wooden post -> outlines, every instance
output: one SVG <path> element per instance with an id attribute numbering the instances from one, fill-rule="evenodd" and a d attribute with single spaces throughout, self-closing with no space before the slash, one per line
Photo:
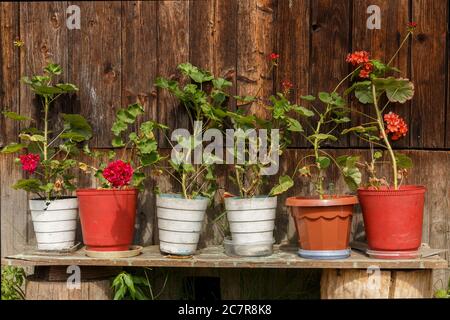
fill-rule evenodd
<path id="1" fill-rule="evenodd" d="M 120 268 L 98 267 L 80 267 L 81 273 L 80 284 L 79 288 L 69 288 L 67 280 L 69 276 L 66 266 L 54 266 L 50 267 L 35 267 L 35 274 L 27 278 L 25 291 L 27 300 L 108 300 L 112 299 L 111 278 L 120 272 Z"/>
<path id="2" fill-rule="evenodd" d="M 336 299 L 381 298 L 385 299 L 390 298 L 432 298 L 432 270 L 387 270 L 345 269 L 324 269 L 322 274 L 321 283 L 321 299 Z"/>

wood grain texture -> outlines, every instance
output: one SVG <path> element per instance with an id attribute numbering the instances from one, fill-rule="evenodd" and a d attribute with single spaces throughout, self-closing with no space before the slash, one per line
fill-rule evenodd
<path id="1" fill-rule="evenodd" d="M 1 200 L 0 204 L 1 226 L 1 253 L 2 257 L 6 255 L 17 253 L 23 250 L 28 241 L 27 234 L 28 229 L 32 229 L 32 224 L 27 220 L 28 212 L 27 194 L 23 191 L 16 191 L 10 187 L 19 179 L 23 178 L 22 171 L 20 171 L 14 162 L 15 156 L 10 154 L 0 154 L 0 196 Z"/>
<path id="2" fill-rule="evenodd" d="M 263 97 L 267 97 L 273 92 L 273 70 L 271 70 L 271 63 L 268 57 L 274 50 L 273 35 L 273 12 L 274 4 L 272 0 L 251 0 L 247 1 L 239 1 L 238 6 L 237 45 L 238 49 L 237 64 L 237 92 L 239 96 L 244 96 L 248 95 L 253 96 L 257 95 Z M 261 117 L 267 117 L 267 112 L 254 102 L 250 108 L 250 112 Z"/>
<path id="3" fill-rule="evenodd" d="M 20 72 L 19 59 L 20 49 L 13 45 L 14 40 L 19 39 L 19 3 L 3 2 L 0 5 L 0 65 L 1 63 L 0 74 L 1 83 L 0 90 L 0 112 L 8 110 L 20 113 L 19 96 L 19 76 Z M 0 118 L 0 147 L 10 142 L 15 140 L 19 128 L 14 121 L 5 119 L 2 115 Z"/>
<path id="4" fill-rule="evenodd" d="M 321 282 L 321 299 L 377 299 L 400 298 L 432 298 L 431 285 L 431 270 L 409 271 L 391 270 L 393 271 L 379 270 L 354 270 L 328 269 L 323 271 Z"/>
<path id="5" fill-rule="evenodd" d="M 317 96 L 320 91 L 332 92 L 336 86 L 349 72 L 348 64 L 344 61 L 349 50 L 350 44 L 350 20 L 351 14 L 350 1 L 346 0 L 341 1 L 323 0 L 311 1 L 311 37 L 310 66 L 309 70 L 310 78 L 310 83 L 309 92 Z M 343 136 L 336 142 L 327 144 L 327 146 L 337 146 L 344 147 L 348 146 L 348 137 Z M 326 107 L 316 102 L 315 106 L 321 111 Z M 331 124 L 323 128 L 332 129 Z M 337 92 L 343 92 L 342 88 Z"/>
<path id="6" fill-rule="evenodd" d="M 100 148 L 111 147 L 112 135 L 110 129 L 115 117 L 115 113 L 121 106 L 121 88 L 122 66 L 121 34 L 122 30 L 121 9 L 121 2 L 72 2 L 80 7 L 81 13 L 81 30 L 70 30 L 68 47 L 70 68 L 70 80 L 79 86 L 79 91 L 76 105 L 93 127 L 93 138 L 90 143 L 91 146 Z"/>
<path id="7" fill-rule="evenodd" d="M 179 78 L 179 73 L 177 73 L 177 65 L 189 60 L 189 1 L 160 1 L 158 4 L 158 38 L 157 57 L 165 57 L 158 60 L 158 75 L 167 78 Z M 161 111 L 158 114 L 158 121 L 168 126 L 172 129 L 179 128 L 189 128 L 188 119 L 184 107 L 178 104 L 177 99 L 164 90 L 157 89 L 158 99 L 158 105 Z M 160 136 L 160 145 L 165 148 L 170 146 L 164 138 Z M 170 132 L 167 133 L 170 138 Z"/>
<path id="8" fill-rule="evenodd" d="M 418 22 L 417 30 L 415 33 L 412 45 L 412 79 L 415 84 L 415 96 L 412 102 L 411 113 L 411 122 L 410 126 L 411 134 L 411 147 L 440 148 L 444 147 L 445 133 L 445 92 L 449 89 L 445 87 L 445 73 L 446 59 L 445 52 L 448 12 L 448 2 L 436 0 L 427 1 L 423 0 L 418 0 L 413 2 L 413 13 L 412 20 Z"/>
<path id="9" fill-rule="evenodd" d="M 346 269 L 364 269 L 375 266 L 382 269 L 445 269 L 449 267 L 447 261 L 437 255 L 430 256 L 425 258 L 396 260 L 392 259 L 379 259 L 371 258 L 358 251 L 353 251 L 350 257 L 346 259 L 328 260 L 303 259 L 297 255 L 298 247 L 285 245 L 275 246 L 273 255 L 266 257 L 232 257 L 225 254 L 222 246 L 212 246 L 199 250 L 194 256 L 181 258 L 162 255 L 159 250 L 159 246 L 145 246 L 139 256 L 128 258 L 97 258 L 87 257 L 83 248 L 72 254 L 64 256 L 35 254 L 31 251 L 7 257 L 2 259 L 2 265 L 13 265 L 26 266 L 30 265 L 41 266 L 66 266 L 70 265 L 87 266 L 111 266 L 118 267 L 122 266 L 135 267 L 170 267 L 201 268 L 235 268 L 304 269 L 327 269 L 331 268 Z M 426 249 L 422 248 L 422 252 L 426 253 Z"/>
<path id="10" fill-rule="evenodd" d="M 406 29 L 409 19 L 409 0 L 400 0 L 396 1 L 382 0 L 373 1 L 367 0 L 355 0 L 353 4 L 352 47 L 352 52 L 364 50 L 369 52 L 372 59 L 377 59 L 386 63 L 392 58 L 403 39 L 406 34 Z M 406 78 L 410 78 L 409 69 L 409 41 L 393 61 L 391 66 L 396 67 L 402 71 L 400 75 Z M 368 29 L 366 23 L 369 16 L 366 9 L 371 5 L 376 5 L 380 7 L 381 21 L 381 29 Z M 408 123 L 410 123 L 410 112 L 411 106 L 409 102 L 405 104 L 398 104 L 390 105 L 385 112 L 392 111 L 398 113 Z M 352 100 L 352 108 L 374 116 L 375 112 L 370 104 L 366 106 L 356 102 L 354 97 Z M 352 124 L 355 125 L 371 121 L 366 118 L 356 113 L 352 113 Z M 369 145 L 352 134 L 350 137 L 350 145 L 356 147 L 367 146 Z M 395 143 L 395 147 L 404 147 L 409 145 L 409 135 Z"/>
<path id="11" fill-rule="evenodd" d="M 278 1 L 277 4 L 275 17 L 276 33 L 276 52 L 280 55 L 279 64 L 275 71 L 275 81 L 274 86 L 277 91 L 282 91 L 281 85 L 282 81 L 287 80 L 293 84 L 293 88 L 290 92 L 290 101 L 301 105 L 305 105 L 305 101 L 301 101 L 300 96 L 309 94 L 310 80 L 309 65 L 310 67 L 310 1 L 303 0 L 297 1 Z M 295 134 L 293 140 L 291 147 L 305 147 L 309 146 L 304 138 L 299 134 Z"/>

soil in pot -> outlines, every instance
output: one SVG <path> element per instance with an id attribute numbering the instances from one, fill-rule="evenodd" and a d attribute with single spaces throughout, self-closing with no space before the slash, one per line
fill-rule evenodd
<path id="1" fill-rule="evenodd" d="M 286 200 L 286 205 L 292 208 L 292 215 L 294 219 L 298 237 L 299 249 L 299 255 L 306 258 L 327 259 L 335 259 L 348 257 L 352 251 L 349 248 L 349 242 L 353 209 L 354 205 L 358 203 L 357 196 L 325 196 L 324 199 L 303 197 L 291 197 Z"/>
<path id="2" fill-rule="evenodd" d="M 406 185 L 408 186 L 402 186 L 397 190 L 389 189 L 385 187 L 378 189 L 358 189 L 358 195 L 363 215 L 365 228 L 369 249 L 378 252 L 379 257 L 381 257 L 380 252 L 386 252 L 388 253 L 392 251 L 405 252 L 405 258 L 410 257 L 411 253 L 418 250 L 421 244 L 422 234 L 424 195 L 426 190 L 424 186 Z M 402 258 L 398 254 L 395 258 Z M 389 254 L 386 254 L 386 258 L 389 258 Z"/>
<path id="3" fill-rule="evenodd" d="M 56 251 L 69 249 L 74 246 L 75 242 L 78 213 L 78 201 L 76 197 L 65 197 L 63 198 L 54 199 L 49 202 L 47 200 L 35 199 L 29 201 L 29 205 L 31 213 L 34 229 L 36 236 L 38 250 L 54 250 Z"/>
<path id="4" fill-rule="evenodd" d="M 197 248 L 204 219 L 206 210 L 208 206 L 209 199 L 202 197 L 198 197 L 194 199 L 187 199 L 177 194 L 159 194 L 156 200 L 158 223 L 160 246 L 160 251 L 168 254 L 185 256 L 194 254 Z"/>
<path id="5" fill-rule="evenodd" d="M 84 242 L 88 250 L 95 251 L 120 251 L 129 250 L 133 240 L 137 201 L 138 190 L 134 189 L 120 190 L 86 189 L 77 190 L 77 196 L 79 200 L 79 205 L 80 217 Z"/>

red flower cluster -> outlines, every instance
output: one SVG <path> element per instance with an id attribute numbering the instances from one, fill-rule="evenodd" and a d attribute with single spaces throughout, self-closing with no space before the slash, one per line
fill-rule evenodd
<path id="1" fill-rule="evenodd" d="M 359 77 L 364 78 L 368 78 L 370 74 L 373 70 L 373 64 L 370 62 L 369 57 L 369 53 L 366 51 L 354 51 L 356 52 L 347 55 L 346 62 L 350 63 L 354 66 L 361 66 L 361 71 L 360 69 Z"/>
<path id="2" fill-rule="evenodd" d="M 369 53 L 366 51 L 354 51 L 356 52 L 347 55 L 346 62 L 350 63 L 354 66 L 356 66 L 370 62 L 369 61 Z"/>
<path id="3" fill-rule="evenodd" d="M 408 131 L 408 127 L 404 120 L 398 115 L 392 112 L 388 113 L 384 115 L 384 120 L 386 123 L 386 134 L 392 133 L 391 139 L 393 140 L 397 140 L 403 136 L 405 136 Z"/>
<path id="4" fill-rule="evenodd" d="M 415 29 L 417 27 L 417 23 L 415 22 L 409 22 L 408 24 L 408 28 L 413 29 Z"/>
<path id="5" fill-rule="evenodd" d="M 122 161 L 123 160 L 118 160 L 110 163 L 103 171 L 103 175 L 106 180 L 111 183 L 112 187 L 120 187 L 128 185 L 130 182 L 134 171 L 131 165 Z"/>
<path id="6" fill-rule="evenodd" d="M 288 80 L 283 80 L 281 84 L 283 91 L 287 91 L 291 89 L 293 86 L 293 84 Z"/>
<path id="7" fill-rule="evenodd" d="M 280 56 L 280 55 L 275 53 L 271 53 L 269 56 L 269 59 L 273 61 L 277 60 Z"/>
<path id="8" fill-rule="evenodd" d="M 359 77 L 364 78 L 369 78 L 370 73 L 373 71 L 373 64 L 370 62 L 366 62 L 362 67 L 359 74 Z"/>
<path id="9" fill-rule="evenodd" d="M 26 171 L 31 174 L 33 174 L 39 164 L 40 158 L 39 154 L 28 154 L 24 155 L 20 155 L 19 158 L 22 165 L 22 169 L 25 171 Z"/>

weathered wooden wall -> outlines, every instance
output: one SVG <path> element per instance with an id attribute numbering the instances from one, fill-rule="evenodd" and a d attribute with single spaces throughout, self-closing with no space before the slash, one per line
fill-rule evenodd
<path id="1" fill-rule="evenodd" d="M 169 95 L 155 88 L 153 82 L 156 77 L 174 75 L 178 63 L 189 61 L 233 82 L 232 92 L 238 94 L 252 94 L 260 84 L 267 95 L 278 88 L 281 81 L 287 79 L 295 84 L 291 99 L 298 102 L 299 95 L 331 89 L 350 69 L 344 58 L 348 52 L 358 49 L 371 51 L 374 58 L 388 59 L 396 49 L 410 20 L 418 23 L 417 32 L 395 61 L 395 65 L 403 70 L 403 75 L 412 79 L 416 86 L 415 99 L 410 103 L 393 107 L 410 125 L 409 135 L 398 143 L 397 147 L 406 149 L 416 163 L 409 182 L 425 184 L 427 189 L 423 239 L 433 247 L 450 249 L 450 212 L 449 208 L 450 154 L 449 18 L 450 0 L 214 0 L 198 1 L 33 2 L 0 2 L 0 108 L 16 111 L 28 115 L 38 116 L 31 92 L 17 81 L 20 77 L 41 69 L 47 59 L 60 63 L 64 69 L 62 80 L 77 84 L 81 91 L 73 98 L 59 101 L 54 107 L 56 112 L 80 112 L 92 123 L 95 133 L 90 148 L 110 148 L 110 129 L 115 109 L 137 100 L 144 105 L 147 118 L 155 119 L 172 127 L 186 126 L 186 116 Z M 0 155 L 1 255 L 12 254 L 35 240 L 27 209 L 27 196 L 24 192 L 11 190 L 10 184 L 22 175 L 9 155 Z M 144 245 L 157 242 L 153 196 L 151 190 L 155 181 L 149 181 L 148 190 L 142 195 L 137 240 Z M 349 136 L 328 147 L 332 153 L 366 153 L 366 145 Z M 277 241 L 295 238 L 293 226 L 281 200 L 276 235 Z M 282 168 L 293 170 L 294 161 L 307 152 L 305 141 L 299 138 L 284 158 Z M 69 30 L 66 26 L 66 8 L 73 3 L 81 8 L 81 30 Z M 20 128 L 0 117 L 0 146 L 14 140 Z M 381 30 L 366 29 L 367 7 L 374 4 L 381 8 Z M 201 245 L 221 242 L 220 230 L 208 220 Z M 269 65 L 267 56 L 271 51 L 281 54 L 280 66 L 270 78 L 266 76 Z M 299 180 L 296 186 L 288 195 L 307 193 L 310 185 Z M 355 218 L 355 236 L 361 236 L 361 218 L 358 213 Z M 28 51 L 13 47 L 14 39 L 23 39 Z M 228 185 L 225 170 L 219 182 L 227 189 Z M 92 185 L 88 178 L 80 177 L 81 184 Z M 170 189 L 172 183 L 168 181 L 159 181 Z M 444 279 L 449 276 L 444 272 L 435 279 Z M 339 179 L 338 190 L 346 190 Z M 161 138 L 161 146 L 167 149 L 167 145 Z"/>

